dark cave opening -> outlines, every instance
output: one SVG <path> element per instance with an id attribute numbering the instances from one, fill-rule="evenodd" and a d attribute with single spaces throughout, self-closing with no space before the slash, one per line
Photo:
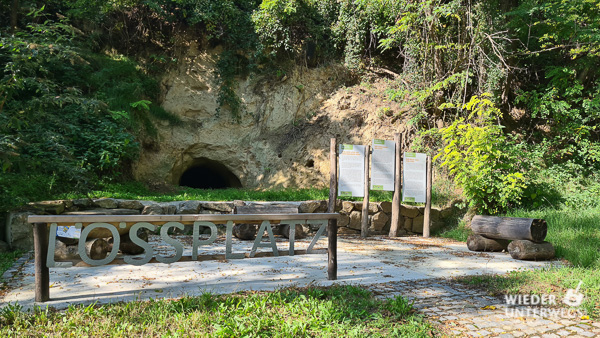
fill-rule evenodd
<path id="1" fill-rule="evenodd" d="M 237 188 L 241 188 L 242 185 L 238 177 L 229 170 L 226 166 L 219 162 L 207 159 L 198 159 L 182 174 L 178 185 L 194 188 L 203 189 L 216 189 Z"/>

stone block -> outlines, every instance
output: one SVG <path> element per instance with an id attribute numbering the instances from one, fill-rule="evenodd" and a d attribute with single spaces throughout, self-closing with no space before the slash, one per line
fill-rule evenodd
<path id="1" fill-rule="evenodd" d="M 410 218 L 414 218 L 418 216 L 420 212 L 419 211 L 418 207 L 407 205 L 401 205 L 400 208 L 400 214 L 405 217 Z"/>
<path id="2" fill-rule="evenodd" d="M 94 199 L 93 202 L 95 206 L 102 208 L 110 209 L 114 209 L 118 208 L 118 201 L 112 198 L 102 198 L 100 199 Z"/>
<path id="3" fill-rule="evenodd" d="M 350 214 L 354 209 L 354 205 L 352 202 L 348 201 L 342 201 L 342 212 L 347 213 L 345 214 Z"/>
<path id="4" fill-rule="evenodd" d="M 178 204 L 179 206 L 180 202 L 166 202 L 164 203 L 159 203 L 159 204 L 162 208 L 162 210 L 163 214 L 167 215 L 171 215 L 176 214 L 178 209 Z"/>
<path id="5" fill-rule="evenodd" d="M 391 214 L 392 210 L 392 202 L 386 201 L 380 203 L 381 210 L 387 214 Z"/>
<path id="6" fill-rule="evenodd" d="M 66 215 L 139 215 L 141 211 L 134 209 L 105 209 L 97 208 L 99 209 L 94 209 L 78 211 L 69 212 L 63 213 Z"/>
<path id="7" fill-rule="evenodd" d="M 412 226 L 412 232 L 418 233 L 422 233 L 423 231 L 424 216 L 423 215 L 419 215 L 413 219 Z"/>
<path id="8" fill-rule="evenodd" d="M 55 201 L 46 201 L 34 202 L 28 203 L 28 209 L 32 209 L 37 211 L 37 213 L 42 213 L 58 215 L 65 211 L 65 205 L 64 201 L 60 200 Z"/>
<path id="9" fill-rule="evenodd" d="M 407 231 L 412 231 L 412 219 L 407 217 L 404 217 L 403 228 Z"/>
<path id="10" fill-rule="evenodd" d="M 373 215 L 371 223 L 372 227 L 375 231 L 379 231 L 383 230 L 385 226 L 389 219 L 389 217 L 383 212 L 379 212 L 374 215 Z"/>
<path id="11" fill-rule="evenodd" d="M 368 209 L 369 214 L 374 214 L 378 212 L 379 212 L 379 206 L 375 203 L 373 202 L 372 204 L 370 201 Z M 363 203 L 361 202 L 354 202 L 354 208 L 357 210 L 362 211 Z"/>
<path id="12" fill-rule="evenodd" d="M 28 251 L 33 249 L 33 229 L 32 224 L 28 223 L 27 220 L 28 216 L 35 214 L 30 212 L 12 212 L 8 214 L 6 226 L 7 226 L 7 242 L 13 251 L 17 249 Z"/>
<path id="13" fill-rule="evenodd" d="M 88 207 L 92 206 L 93 202 L 91 199 L 87 198 L 83 199 L 77 199 L 73 200 L 73 203 L 75 207 L 82 208 L 90 208 Z"/>
<path id="14" fill-rule="evenodd" d="M 142 215 L 162 215 L 163 213 L 163 209 L 160 205 L 156 204 L 152 204 L 144 207 L 144 208 L 142 211 Z"/>
<path id="15" fill-rule="evenodd" d="M 298 206 L 299 213 L 314 213 L 317 209 L 321 208 L 321 203 L 326 201 L 314 200 L 310 200 L 308 201 L 304 201 L 300 203 L 299 208 Z"/>
<path id="16" fill-rule="evenodd" d="M 186 201 L 182 202 L 177 205 L 177 214 L 197 214 L 199 213 L 200 205 L 200 201 L 190 200 L 192 201 Z"/>
<path id="17" fill-rule="evenodd" d="M 236 202 L 234 201 L 233 203 L 229 202 L 201 202 L 200 205 L 201 209 L 207 209 L 217 211 L 224 213 L 232 213 L 233 211 L 234 206 Z M 238 201 L 242 203 L 244 202 L 242 201 Z M 244 206 L 242 205 L 244 204 L 240 205 L 238 206 Z"/>
<path id="18" fill-rule="evenodd" d="M 361 217 L 362 213 L 359 211 L 352 211 L 350 214 L 349 218 L 350 218 L 349 224 L 349 228 L 357 230 L 360 230 L 361 228 Z"/>
<path id="19" fill-rule="evenodd" d="M 131 209 L 142 210 L 144 209 L 144 205 L 139 201 L 135 200 L 120 200 L 118 203 L 118 207 L 124 209 Z"/>
<path id="20" fill-rule="evenodd" d="M 338 227 L 346 227 L 348 226 L 350 221 L 350 217 L 348 215 L 340 214 L 340 216 L 338 220 Z"/>

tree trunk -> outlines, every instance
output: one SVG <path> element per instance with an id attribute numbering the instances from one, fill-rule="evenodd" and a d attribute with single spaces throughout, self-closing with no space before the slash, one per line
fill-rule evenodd
<path id="1" fill-rule="evenodd" d="M 109 249 L 109 244 L 103 239 L 91 239 L 87 241 L 85 246 L 87 255 L 92 259 L 97 260 L 105 258 L 107 256 Z M 55 243 L 55 258 L 59 261 L 69 260 L 80 259 L 78 251 L 78 244 L 67 244 L 62 241 L 57 239 Z"/>
<path id="2" fill-rule="evenodd" d="M 486 216 L 477 215 L 472 219 L 471 228 L 475 234 L 483 235 L 484 237 L 496 239 L 521 240 L 528 240 L 536 242 L 543 242 L 547 233 L 547 224 L 545 220 L 539 219 L 515 218 L 504 217 Z"/>
<path id="3" fill-rule="evenodd" d="M 552 244 L 548 242 L 537 243 L 527 240 L 518 240 L 511 242 L 508 246 L 508 250 L 512 258 L 516 259 L 525 260 L 548 260 L 554 258 L 555 254 L 555 250 Z"/>
<path id="4" fill-rule="evenodd" d="M 473 234 L 468 237 L 467 242 L 467 246 L 469 250 L 474 251 L 480 251 L 497 252 L 501 251 L 506 250 L 509 243 L 509 240 L 497 239 L 490 239 L 477 234 Z"/>

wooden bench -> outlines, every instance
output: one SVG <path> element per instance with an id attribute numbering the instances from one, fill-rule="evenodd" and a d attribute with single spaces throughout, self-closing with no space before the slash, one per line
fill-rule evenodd
<path id="1" fill-rule="evenodd" d="M 291 204 L 249 204 L 251 205 L 237 206 L 234 207 L 233 214 L 299 214 L 298 206 Z M 233 234 L 236 238 L 244 240 L 253 240 L 257 237 L 258 224 L 240 223 L 242 224 L 236 224 L 233 229 Z M 283 236 L 289 239 L 290 237 L 290 226 L 286 224 L 282 225 L 275 225 L 275 228 L 273 229 L 275 234 Z M 295 228 L 295 238 L 303 238 L 307 236 L 302 226 Z"/>
<path id="2" fill-rule="evenodd" d="M 218 260 L 317 253 L 313 248 L 318 239 L 326 230 L 329 235 L 327 248 L 328 258 L 328 280 L 337 280 L 337 221 L 339 213 L 312 213 L 297 214 L 219 214 L 155 215 L 32 215 L 28 217 L 28 222 L 33 224 L 35 259 L 35 302 L 44 302 L 50 300 L 49 291 L 49 267 L 56 266 L 54 257 L 57 226 L 75 226 L 82 229 L 78 247 L 82 262 L 63 262 L 77 266 L 81 263 L 88 266 L 95 266 L 109 264 L 125 264 L 142 265 L 148 263 L 172 263 L 177 261 Z M 232 231 L 235 223 L 260 223 L 262 232 L 257 237 L 250 253 L 233 253 L 231 249 Z M 98 229 L 108 230 L 113 236 L 115 242 L 108 257 L 98 260 L 90 258 L 86 251 L 86 239 L 91 232 Z M 138 238 L 137 233 L 140 228 L 155 231 L 158 225 L 162 225 L 160 233 L 163 240 L 174 247 L 176 252 L 174 257 L 153 256 L 153 249 L 149 244 Z M 297 224 L 320 224 L 319 230 L 306 250 L 298 250 L 294 248 L 294 230 Z M 141 257 L 126 256 L 122 258 L 117 258 L 120 238 L 119 229 L 130 228 L 129 235 L 132 241 L 145 248 L 145 256 Z M 193 234 L 192 256 L 182 257 L 183 245 L 174 238 L 169 237 L 168 233 L 171 228 L 183 229 L 186 224 L 193 225 Z M 213 244 L 217 236 L 217 225 L 226 226 L 226 243 L 225 254 L 198 256 L 198 246 Z M 274 240 L 271 224 L 285 224 L 291 227 L 289 246 L 289 250 L 279 250 Z M 209 240 L 200 240 L 199 227 L 208 227 L 212 231 Z M 256 252 L 257 247 L 271 247 L 272 252 Z M 265 230 L 269 236 L 270 244 L 261 243 Z"/>

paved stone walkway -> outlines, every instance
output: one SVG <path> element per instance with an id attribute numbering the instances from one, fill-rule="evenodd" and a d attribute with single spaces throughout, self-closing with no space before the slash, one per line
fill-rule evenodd
<path id="1" fill-rule="evenodd" d="M 563 308 L 550 308 L 507 305 L 504 298 L 489 296 L 484 290 L 471 288 L 457 283 L 452 283 L 446 280 L 429 280 L 383 283 L 369 286 L 379 298 L 391 298 L 397 295 L 403 296 L 414 302 L 414 307 L 421 313 L 425 315 L 428 321 L 441 328 L 442 332 L 450 336 L 477 337 L 541 337 L 545 338 L 558 337 L 595 337 L 600 336 L 600 322 L 582 319 L 580 315 Z"/>

